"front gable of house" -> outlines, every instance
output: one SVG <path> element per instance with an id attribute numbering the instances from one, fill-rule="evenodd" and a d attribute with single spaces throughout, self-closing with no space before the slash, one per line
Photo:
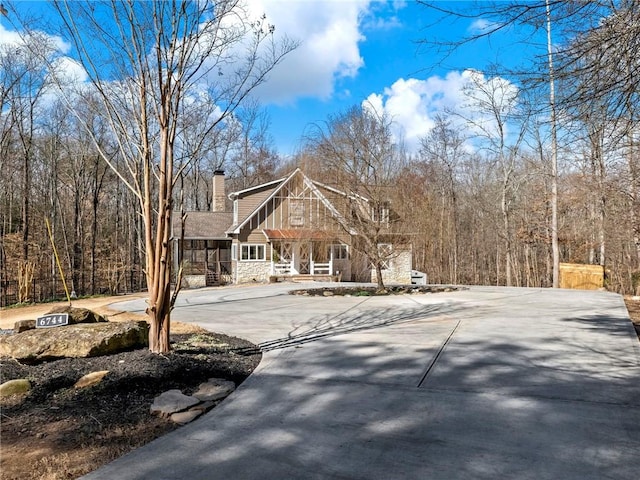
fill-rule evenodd
<path id="1" fill-rule="evenodd" d="M 319 231 L 325 236 L 327 232 L 336 233 L 341 232 L 341 215 L 313 181 L 308 178 L 301 170 L 296 169 L 293 173 L 273 186 L 267 195 L 264 189 L 231 194 L 239 221 L 229 230 L 230 234 L 237 235 L 241 240 L 246 240 L 251 236 L 263 234 L 267 231 L 284 231 L 293 236 L 303 236 L 305 231 L 310 235 L 319 235 Z"/>

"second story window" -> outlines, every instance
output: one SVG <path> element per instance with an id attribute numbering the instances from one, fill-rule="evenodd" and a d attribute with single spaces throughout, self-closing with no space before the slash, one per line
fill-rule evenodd
<path id="1" fill-rule="evenodd" d="M 300 199 L 290 199 L 289 202 L 290 211 L 289 218 L 289 222 L 292 227 L 304 226 L 304 200 Z"/>
<path id="2" fill-rule="evenodd" d="M 390 211 L 389 204 L 385 202 L 381 204 L 373 206 L 371 212 L 371 216 L 373 221 L 381 224 L 387 226 L 389 225 L 390 215 Z"/>

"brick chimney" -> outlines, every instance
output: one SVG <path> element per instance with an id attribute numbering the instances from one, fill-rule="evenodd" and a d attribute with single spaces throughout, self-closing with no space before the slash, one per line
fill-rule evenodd
<path id="1" fill-rule="evenodd" d="M 213 175 L 212 203 L 212 208 L 211 206 L 213 212 L 222 212 L 226 211 L 226 203 L 225 180 L 225 174 L 223 170 L 216 170 Z"/>

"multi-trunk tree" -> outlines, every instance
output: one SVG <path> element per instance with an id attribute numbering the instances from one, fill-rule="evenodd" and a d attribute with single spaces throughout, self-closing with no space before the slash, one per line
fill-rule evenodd
<path id="1" fill-rule="evenodd" d="M 142 220 L 146 283 L 149 293 L 147 311 L 150 321 L 150 351 L 161 353 L 169 350 L 170 314 L 180 284 L 172 291 L 171 233 L 170 228 L 173 209 L 173 191 L 182 168 L 179 132 L 193 96 L 203 98 L 218 108 L 217 116 L 211 118 L 202 135 L 211 134 L 247 97 L 252 90 L 265 81 L 268 74 L 295 45 L 286 39 L 278 44 L 273 36 L 274 27 L 264 18 L 249 19 L 238 0 L 214 1 L 126 2 L 87 2 L 53 1 L 62 30 L 62 35 L 73 47 L 71 55 L 82 67 L 88 78 L 88 84 L 58 77 L 60 92 L 67 99 L 69 108 L 89 135 L 93 133 L 71 100 L 88 94 L 99 100 L 99 108 L 118 148 L 117 159 L 94 141 L 101 157 L 137 199 Z M 77 88 L 71 93 L 72 84 Z"/>

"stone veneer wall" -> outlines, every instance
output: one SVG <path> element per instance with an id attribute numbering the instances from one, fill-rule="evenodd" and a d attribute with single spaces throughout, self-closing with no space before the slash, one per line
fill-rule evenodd
<path id="1" fill-rule="evenodd" d="M 233 266 L 235 270 L 235 282 L 238 283 L 263 282 L 268 282 L 271 271 L 271 262 L 263 261 L 235 261 Z"/>
<path id="2" fill-rule="evenodd" d="M 403 251 L 391 261 L 390 268 L 382 271 L 383 281 L 385 283 L 411 284 L 412 255 L 412 251 Z M 377 282 L 377 277 L 375 269 L 372 269 L 372 282 Z"/>

